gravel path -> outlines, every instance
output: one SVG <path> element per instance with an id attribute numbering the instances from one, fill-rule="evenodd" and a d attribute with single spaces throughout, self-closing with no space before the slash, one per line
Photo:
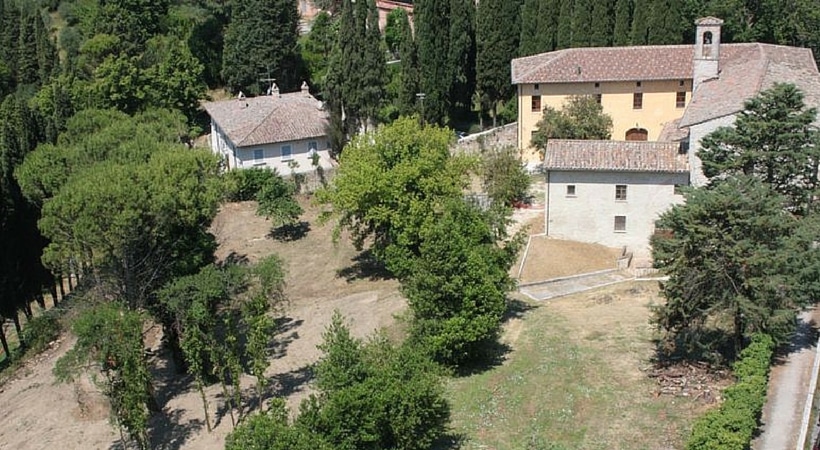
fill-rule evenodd
<path id="1" fill-rule="evenodd" d="M 786 354 L 774 363 L 771 371 L 767 399 L 762 416 L 762 434 L 752 443 L 755 450 L 790 450 L 796 447 L 810 382 L 815 354 L 816 330 L 814 326 L 820 316 L 816 309 L 800 313 L 797 332 Z"/>

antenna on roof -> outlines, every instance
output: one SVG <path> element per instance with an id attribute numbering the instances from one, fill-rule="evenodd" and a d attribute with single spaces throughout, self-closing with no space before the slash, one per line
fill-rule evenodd
<path id="1" fill-rule="evenodd" d="M 268 86 L 266 90 L 266 95 L 273 95 L 274 88 L 276 79 L 271 76 L 271 70 L 269 65 L 266 73 L 260 74 L 260 80 L 259 78 L 260 83 L 268 83 Z"/>

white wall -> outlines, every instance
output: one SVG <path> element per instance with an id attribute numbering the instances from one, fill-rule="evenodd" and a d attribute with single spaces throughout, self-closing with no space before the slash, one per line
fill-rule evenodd
<path id="1" fill-rule="evenodd" d="M 683 196 L 674 194 L 675 185 L 688 185 L 689 173 L 666 174 L 658 173 L 573 171 L 547 171 L 546 209 L 547 233 L 551 237 L 599 244 L 610 247 L 626 247 L 639 260 L 647 260 L 651 255 L 649 240 L 655 229 L 654 224 L 660 215 L 672 205 L 683 202 Z M 626 200 L 615 200 L 615 185 L 627 185 Z M 626 216 L 626 231 L 614 231 L 615 216 Z M 575 196 L 567 195 L 567 185 L 575 185 Z"/>
<path id="2" fill-rule="evenodd" d="M 699 187 L 705 185 L 708 180 L 704 175 L 702 169 L 702 163 L 697 154 L 701 147 L 701 140 L 706 136 L 720 127 L 734 125 L 736 117 L 735 115 L 729 115 L 696 125 L 690 126 L 690 139 L 689 163 L 691 170 L 691 185 Z"/>
<path id="3" fill-rule="evenodd" d="M 320 137 L 295 141 L 257 146 L 236 148 L 218 126 L 212 120 L 211 125 L 211 147 L 214 152 L 222 156 L 227 162 L 230 169 L 257 167 L 266 167 L 275 169 L 282 175 L 309 172 L 315 170 L 309 150 L 309 143 L 315 142 L 320 159 L 319 164 L 325 169 L 332 168 L 333 164 L 329 155 L 329 145 L 326 137 Z M 290 157 L 283 158 L 281 149 L 285 146 L 290 146 L 291 150 Z M 288 164 L 291 160 L 299 164 L 296 169 L 291 169 Z M 262 158 L 257 160 L 255 150 L 261 150 Z"/>

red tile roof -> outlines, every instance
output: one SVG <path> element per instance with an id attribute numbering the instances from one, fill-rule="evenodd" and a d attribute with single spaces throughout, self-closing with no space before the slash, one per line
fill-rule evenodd
<path id="1" fill-rule="evenodd" d="M 693 45 L 670 45 L 666 46 L 600 47 L 567 49 L 514 59 L 511 66 L 513 84 L 536 83 L 556 83 L 647 80 L 679 80 L 692 78 Z"/>
<path id="2" fill-rule="evenodd" d="M 591 140 L 565 140 L 551 139 L 547 145 L 544 168 L 548 170 L 595 171 L 682 173 L 689 173 L 688 157 L 686 153 L 680 151 L 680 142 L 615 141 Z"/>
<path id="3" fill-rule="evenodd" d="M 242 147 L 299 140 L 325 136 L 328 117 L 327 112 L 321 109 L 322 103 L 306 92 L 295 92 L 286 94 L 237 99 L 214 102 L 207 102 L 202 105 L 214 121 L 237 147 Z"/>

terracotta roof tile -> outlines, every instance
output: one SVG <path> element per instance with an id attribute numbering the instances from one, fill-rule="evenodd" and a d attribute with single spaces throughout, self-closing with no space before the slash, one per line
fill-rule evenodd
<path id="1" fill-rule="evenodd" d="M 752 43 L 721 45 L 721 59 L 720 74 L 718 78 L 703 82 L 697 89 L 681 120 L 681 126 L 686 127 L 739 112 L 743 109 L 745 101 L 753 97 L 762 90 L 768 89 L 775 83 L 793 83 L 804 92 L 806 105 L 820 106 L 820 75 L 810 49 L 767 44 Z"/>
<path id="2" fill-rule="evenodd" d="M 689 173 L 689 168 L 687 154 L 680 151 L 680 144 L 676 142 L 616 141 L 588 140 L 561 140 L 553 139 L 548 142 L 544 164 L 544 168 L 548 170 L 603 171 L 683 173 Z"/>
<path id="3" fill-rule="evenodd" d="M 590 48 L 575 48 L 555 51 L 527 57 L 513 59 L 511 69 L 513 84 L 532 83 L 558 83 L 579 82 L 692 79 L 692 71 L 693 45 L 672 45 L 667 46 L 596 47 Z"/>
<path id="4" fill-rule="evenodd" d="M 326 133 L 325 129 L 328 122 L 327 113 L 321 109 L 321 103 L 304 91 L 286 94 L 248 98 L 243 100 L 235 99 L 216 102 L 207 102 L 202 105 L 211 117 L 237 147 L 242 147 L 298 140 L 324 136 Z"/>

